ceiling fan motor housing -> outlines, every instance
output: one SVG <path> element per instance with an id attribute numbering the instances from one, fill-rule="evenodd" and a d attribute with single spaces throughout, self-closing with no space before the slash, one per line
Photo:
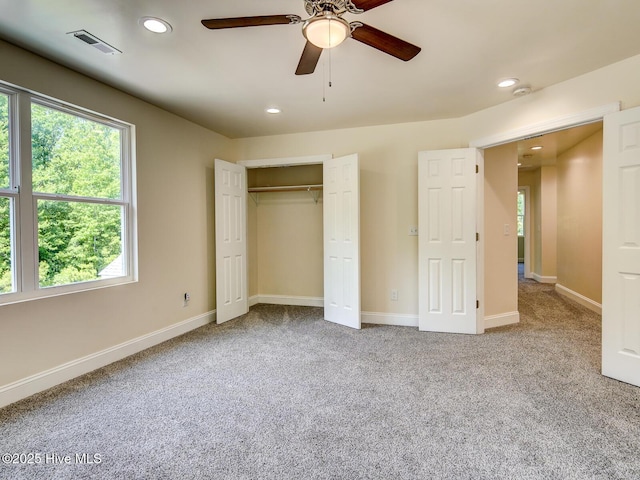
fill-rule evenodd
<path id="1" fill-rule="evenodd" d="M 330 12 L 340 16 L 346 12 L 358 14 L 364 12 L 364 10 L 357 7 L 353 4 L 352 0 L 305 0 L 305 8 L 308 14 L 312 16 L 323 14 L 325 12 Z"/>

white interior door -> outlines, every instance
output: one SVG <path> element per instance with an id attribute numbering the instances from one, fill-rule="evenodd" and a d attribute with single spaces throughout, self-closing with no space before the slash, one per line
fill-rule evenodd
<path id="1" fill-rule="evenodd" d="M 477 242 L 478 202 L 476 165 L 483 165 L 482 153 L 475 148 L 419 152 L 419 328 L 424 331 L 476 334 L 483 332 L 483 321 L 477 310 Z"/>
<path id="2" fill-rule="evenodd" d="M 603 283 L 602 316 L 602 374 L 640 387 L 640 107 L 606 115 L 604 119 L 603 178 Z"/>
<path id="3" fill-rule="evenodd" d="M 359 202 L 359 171 L 358 154 L 327 160 L 323 164 L 323 215 L 324 237 L 324 318 L 329 321 L 357 329 L 361 328 L 360 303 Z"/>
<path id="4" fill-rule="evenodd" d="M 246 167 L 215 159 L 215 229 L 216 251 L 216 323 L 222 323 L 244 314 L 248 312 L 247 277 L 247 235 L 246 228 L 247 224 L 246 201 L 247 194 L 246 173 Z"/>

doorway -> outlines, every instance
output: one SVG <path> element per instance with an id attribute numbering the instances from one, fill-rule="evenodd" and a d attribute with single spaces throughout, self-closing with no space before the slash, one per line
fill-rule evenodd
<path id="1" fill-rule="evenodd" d="M 541 283 L 555 284 L 555 291 L 601 314 L 602 292 L 602 173 L 603 140 L 602 122 L 598 121 L 517 142 L 518 160 L 518 193 L 517 208 L 518 240 L 522 245 L 517 261 L 522 260 L 523 278 L 532 278 Z"/>
<path id="2" fill-rule="evenodd" d="M 485 261 L 493 266 L 484 270 L 490 273 L 489 277 L 485 276 L 485 285 L 484 296 L 486 309 L 484 318 L 485 329 L 519 322 L 519 314 L 517 310 L 517 239 L 515 235 L 517 186 L 518 188 L 517 143 L 523 141 L 534 141 L 545 135 L 579 126 L 601 122 L 607 116 L 613 118 L 620 109 L 620 105 L 616 103 L 606 105 L 579 113 L 476 140 L 470 142 L 470 146 L 484 149 L 486 159 L 485 172 L 485 195 L 484 208 L 494 214 L 485 217 Z M 549 229 L 543 229 L 537 218 L 542 210 L 533 199 L 532 191 L 530 222 L 534 222 L 534 226 L 529 229 L 532 238 L 541 236 L 544 230 L 547 238 L 556 239 L 556 233 Z M 532 242 L 530 253 L 532 276 L 538 280 L 547 280 L 555 284 L 555 257 L 551 262 L 553 266 L 552 274 L 548 274 L 533 262 L 542 262 L 543 255 L 536 255 Z M 544 175 L 546 180 L 553 168 L 540 168 L 536 175 Z M 489 159 L 496 156 L 500 157 L 497 161 Z M 557 221 L 551 224 L 557 229 Z M 556 192 L 555 183 L 552 192 Z M 547 253 L 551 253 L 547 244 Z M 548 198 L 546 195 L 537 198 Z M 543 184 L 547 188 L 548 182 Z"/>

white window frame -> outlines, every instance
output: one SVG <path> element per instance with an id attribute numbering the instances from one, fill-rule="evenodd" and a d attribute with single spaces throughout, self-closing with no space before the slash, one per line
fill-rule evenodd
<path id="1" fill-rule="evenodd" d="M 0 294 L 0 305 L 8 304 L 136 282 L 138 278 L 137 261 L 137 232 L 135 164 L 135 125 L 30 91 L 0 82 L 0 93 L 9 95 L 10 175 L 10 189 L 0 189 L 1 196 L 13 199 L 12 222 L 14 234 L 12 238 L 12 262 L 15 292 Z M 33 193 L 31 173 L 32 163 L 31 138 L 31 107 L 32 103 L 93 121 L 119 130 L 121 134 L 120 171 L 121 195 L 119 199 L 96 198 L 44 193 Z M 99 279 L 55 286 L 39 287 L 38 225 L 37 200 L 51 200 L 120 206 L 122 210 L 122 253 L 126 272 L 124 276 L 105 279 Z"/>

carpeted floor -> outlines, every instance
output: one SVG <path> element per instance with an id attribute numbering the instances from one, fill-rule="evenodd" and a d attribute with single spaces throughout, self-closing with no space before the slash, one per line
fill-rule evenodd
<path id="1" fill-rule="evenodd" d="M 552 286 L 520 281 L 521 324 L 492 330 L 479 336 L 420 333 L 415 328 L 369 326 L 357 332 L 322 321 L 322 309 L 260 305 L 245 316 L 221 326 L 210 325 L 21 402 L 0 410 L 0 453 L 41 454 L 39 465 L 0 464 L 0 479 L 281 479 L 640 479 L 640 389 L 600 376 L 600 317 L 556 294 Z M 72 464 L 59 464 L 67 454 Z"/>

